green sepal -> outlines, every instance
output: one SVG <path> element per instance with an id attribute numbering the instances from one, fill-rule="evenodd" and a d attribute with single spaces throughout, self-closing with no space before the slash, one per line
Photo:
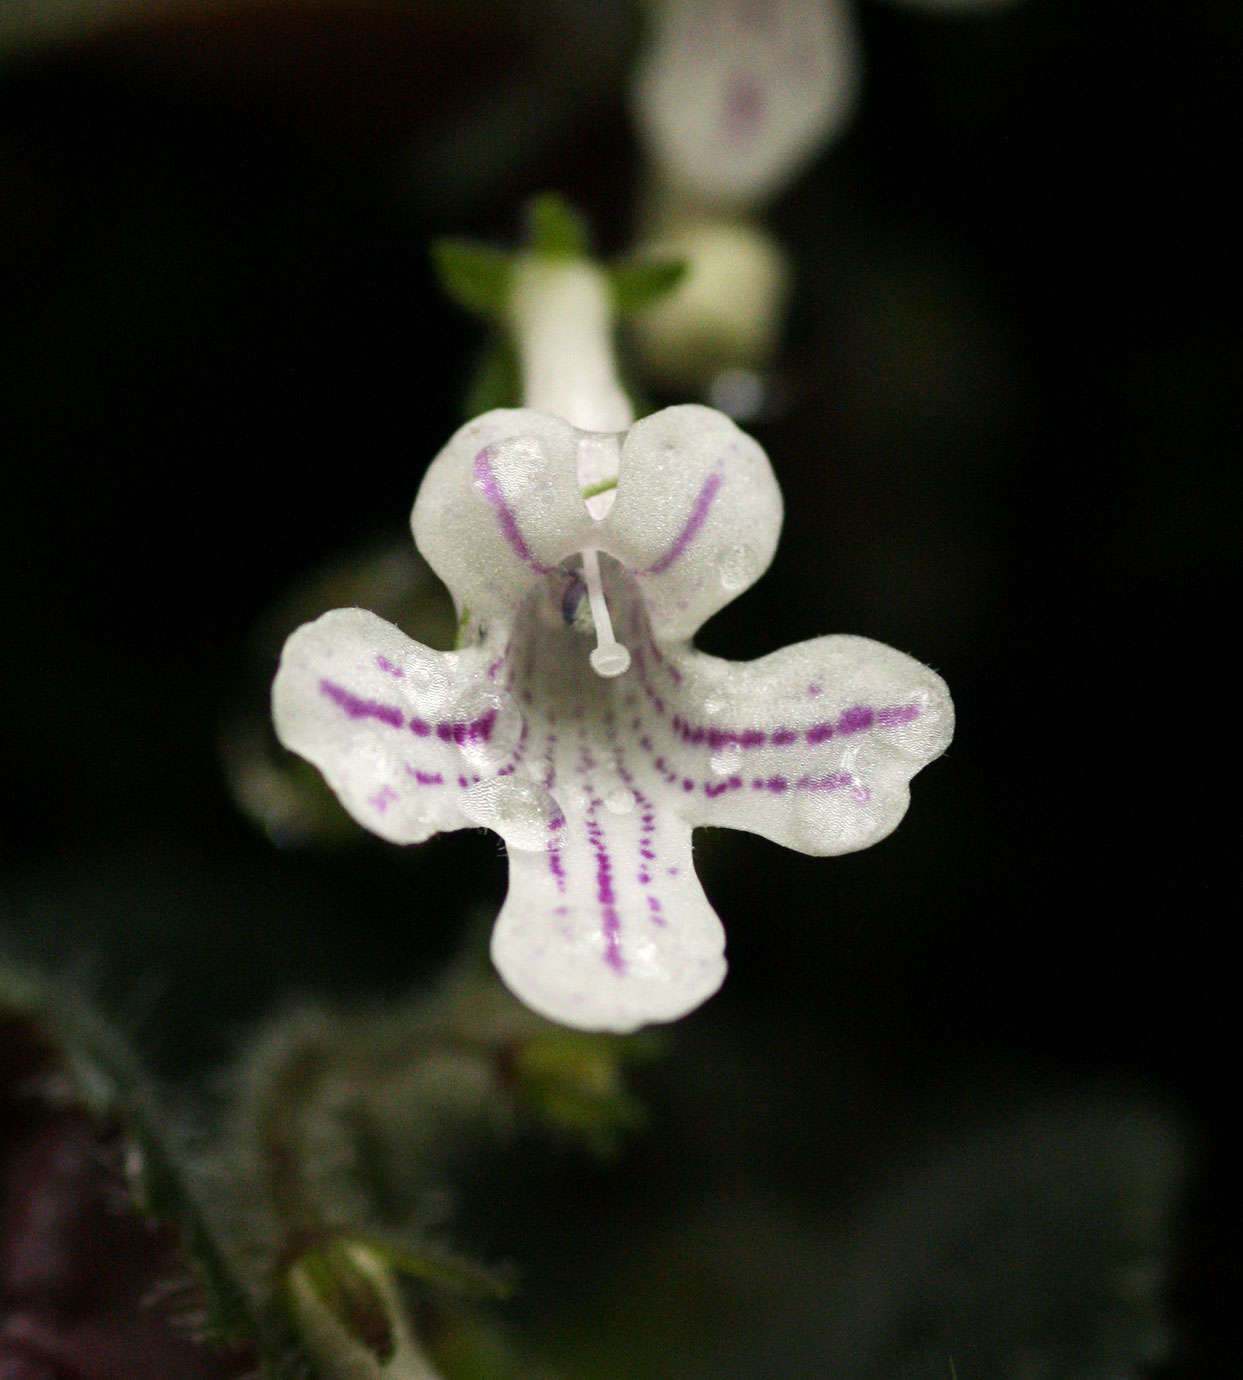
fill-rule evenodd
<path id="1" fill-rule="evenodd" d="M 290 1267 L 283 1283 L 288 1310 L 295 1329 L 300 1318 L 294 1283 L 296 1276 L 313 1292 L 320 1306 L 353 1341 L 372 1355 L 380 1368 L 392 1359 L 397 1349 L 396 1321 L 390 1314 L 389 1301 L 374 1279 L 353 1260 L 344 1240 L 334 1240 L 303 1255 Z"/>
<path id="2" fill-rule="evenodd" d="M 501 316 L 509 298 L 513 270 L 512 256 L 509 252 L 473 241 L 445 238 L 435 242 L 431 249 L 432 262 L 442 287 L 451 300 L 464 308 L 485 316 Z"/>
<path id="3" fill-rule="evenodd" d="M 578 259 L 587 256 L 591 238 L 588 223 L 559 193 L 547 192 L 534 197 L 526 206 L 527 243 L 530 250 L 542 256 L 553 259 Z"/>
<path id="4" fill-rule="evenodd" d="M 514 1085 L 518 1100 L 547 1125 L 583 1141 L 596 1153 L 607 1158 L 618 1151 L 622 1134 L 637 1128 L 645 1120 L 642 1105 L 623 1085 L 624 1064 L 653 1057 L 659 1050 L 659 1041 L 648 1036 L 611 1037 L 559 1029 L 523 1042 L 514 1055 Z"/>
<path id="5" fill-rule="evenodd" d="M 463 403 L 465 416 L 473 418 L 496 408 L 513 408 L 521 405 L 521 376 L 519 362 L 514 345 L 506 333 L 496 330 L 488 341 L 475 364 Z"/>
<path id="6" fill-rule="evenodd" d="M 682 258 L 645 257 L 622 260 L 610 265 L 607 271 L 614 310 L 621 318 L 633 316 L 669 293 L 684 279 L 689 267 L 688 261 Z"/>
<path id="7" fill-rule="evenodd" d="M 514 1282 L 509 1272 L 483 1266 L 450 1252 L 421 1243 L 417 1246 L 391 1240 L 377 1234 L 365 1233 L 357 1238 L 397 1275 L 447 1294 L 461 1298 L 503 1300 L 511 1297 L 514 1291 Z"/>

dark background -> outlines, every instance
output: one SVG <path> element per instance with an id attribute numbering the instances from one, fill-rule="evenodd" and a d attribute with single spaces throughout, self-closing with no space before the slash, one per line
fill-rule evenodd
<path id="1" fill-rule="evenodd" d="M 949 755 L 916 780 L 911 814 L 893 838 L 864 855 L 813 861 L 736 833 L 703 838 L 700 870 L 731 936 L 726 990 L 673 1033 L 666 1059 L 643 1076 L 652 1129 L 614 1171 L 559 1161 L 491 1171 L 513 1204 L 499 1220 L 465 1195 L 463 1237 L 528 1268 L 518 1318 L 565 1334 L 577 1308 L 618 1333 L 666 1329 L 665 1373 L 803 1375 L 944 1376 L 951 1356 L 961 1378 L 1226 1374 L 1237 1296 L 1223 1276 L 1233 1243 L 1221 1212 L 1238 1158 L 1223 1129 L 1237 1096 L 1237 1012 L 1227 750 L 1237 741 L 1223 584 L 1237 549 L 1238 244 L 1240 9 L 1233 1 L 1113 7 L 1034 0 L 977 18 L 860 4 L 868 76 L 859 119 L 768 217 L 792 253 L 799 287 L 768 415 L 756 425 L 787 495 L 786 534 L 771 573 L 700 638 L 707 650 L 746 658 L 824 631 L 862 632 L 927 659 L 953 688 L 960 726 Z M 439 232 L 512 239 L 524 197 L 555 186 L 592 217 L 603 250 L 624 249 L 635 227 L 641 173 L 623 102 L 634 17 L 622 7 L 460 5 L 287 7 L 116 28 L 8 58 L 0 70 L 0 419 L 4 636 L 0 902 L 12 949 L 87 977 L 168 1077 L 194 1081 L 230 1057 L 249 1022 L 292 995 L 376 996 L 431 980 L 457 948 L 466 911 L 500 903 L 505 862 L 491 837 L 457 834 L 405 852 L 366 839 L 350 849 L 277 850 L 233 805 L 218 755 L 222 724 L 263 716 L 267 667 L 247 647 L 270 604 L 329 558 L 401 532 L 424 467 L 454 427 L 478 333 L 432 283 L 425 246 Z M 1094 1254 L 1118 1203 L 1152 1215 L 1135 1327 L 1164 1300 L 1167 1362 L 1066 1360 L 1110 1311 Z M 644 1303 L 654 1271 L 678 1303 Z"/>

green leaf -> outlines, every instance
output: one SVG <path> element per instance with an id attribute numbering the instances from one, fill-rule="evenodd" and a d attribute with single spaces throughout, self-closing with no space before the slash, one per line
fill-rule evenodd
<path id="1" fill-rule="evenodd" d="M 614 307 L 619 316 L 631 316 L 649 306 L 675 288 L 685 277 L 689 265 L 684 258 L 648 258 L 644 257 L 621 261 L 611 266 L 608 272 Z"/>
<path id="2" fill-rule="evenodd" d="M 586 256 L 590 243 L 590 231 L 586 220 L 558 193 L 549 192 L 538 195 L 529 202 L 526 211 L 529 247 L 536 253 L 552 259 L 576 259 Z"/>
<path id="3" fill-rule="evenodd" d="M 469 310 L 485 315 L 501 315 L 508 299 L 512 274 L 512 259 L 508 252 L 494 247 L 464 240 L 442 239 L 433 244 L 431 251 L 433 264 L 444 291 L 453 301 Z"/>

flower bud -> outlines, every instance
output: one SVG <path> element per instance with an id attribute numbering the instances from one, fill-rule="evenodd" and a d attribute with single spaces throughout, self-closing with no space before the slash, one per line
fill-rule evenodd
<path id="1" fill-rule="evenodd" d="M 437 1380 L 436 1373 L 411 1336 L 402 1302 L 386 1265 L 374 1250 L 359 1242 L 338 1240 L 302 1256 L 290 1269 L 286 1277 L 286 1297 L 295 1329 L 315 1364 L 337 1380 Z"/>
<path id="2" fill-rule="evenodd" d="M 730 220 L 700 220 L 683 225 L 652 247 L 657 252 L 679 257 L 688 269 L 677 285 L 634 318 L 634 335 L 642 360 L 657 383 L 671 389 L 687 388 L 704 389 L 722 370 L 763 366 L 770 360 L 779 340 L 789 280 L 786 256 L 773 236 L 756 225 Z"/>

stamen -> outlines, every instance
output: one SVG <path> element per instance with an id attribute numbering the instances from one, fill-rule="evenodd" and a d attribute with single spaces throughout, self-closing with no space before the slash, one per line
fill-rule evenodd
<path id="1" fill-rule="evenodd" d="M 597 647 L 588 655 L 591 666 L 601 677 L 610 678 L 623 674 L 631 665 L 631 657 L 627 648 L 616 641 L 603 591 L 597 549 L 588 547 L 582 551 L 583 571 L 591 610 L 597 634 Z"/>

